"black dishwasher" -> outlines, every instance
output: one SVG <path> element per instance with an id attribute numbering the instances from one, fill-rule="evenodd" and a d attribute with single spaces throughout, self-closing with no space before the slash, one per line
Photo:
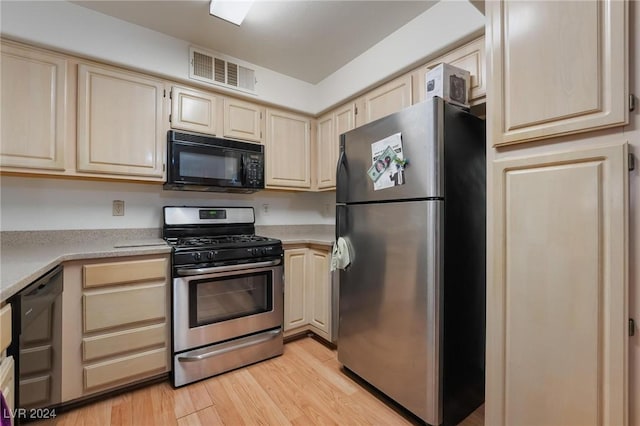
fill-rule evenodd
<path id="1" fill-rule="evenodd" d="M 61 401 L 61 350 L 63 273 L 62 266 L 58 266 L 45 274 L 23 290 L 11 298 L 13 327 L 12 344 L 9 351 L 14 357 L 16 365 L 16 379 L 15 418 L 16 423 L 27 422 L 33 420 L 42 420 L 42 414 L 50 407 L 58 405 Z"/>

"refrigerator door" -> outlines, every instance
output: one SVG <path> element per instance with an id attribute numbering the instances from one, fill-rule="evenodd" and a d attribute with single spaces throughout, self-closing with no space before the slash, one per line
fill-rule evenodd
<path id="1" fill-rule="evenodd" d="M 443 158 L 444 103 L 439 97 L 426 101 L 348 132 L 342 135 L 340 146 L 341 151 L 337 168 L 337 203 L 345 203 L 444 197 Z M 403 158 L 410 162 L 405 168 L 403 177 L 395 182 L 403 182 L 384 189 L 374 190 L 374 184 L 367 172 L 373 165 L 372 144 L 398 133 L 401 134 Z M 392 162 L 383 173 L 388 182 L 397 170 L 396 165 Z"/>
<path id="2" fill-rule="evenodd" d="M 344 213 L 341 218 L 340 228 L 351 249 L 351 264 L 340 272 L 339 328 L 338 361 L 429 424 L 439 425 L 442 418 L 441 331 L 442 299 L 442 228 L 443 200 L 430 200 L 395 203 L 365 204 L 340 206 Z"/>

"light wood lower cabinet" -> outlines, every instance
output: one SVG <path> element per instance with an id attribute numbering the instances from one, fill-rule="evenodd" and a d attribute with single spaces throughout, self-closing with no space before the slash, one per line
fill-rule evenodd
<path id="1" fill-rule="evenodd" d="M 329 341 L 332 341 L 331 330 L 331 275 L 329 267 L 330 254 L 328 250 L 312 248 L 295 248 L 285 250 L 285 322 L 284 326 L 285 336 L 296 334 L 305 330 L 309 330 Z"/>
<path id="2" fill-rule="evenodd" d="M 10 304 L 7 304 L 0 309 L 0 353 L 6 349 L 10 345 L 12 337 L 12 312 Z"/>
<path id="3" fill-rule="evenodd" d="M 487 284 L 486 424 L 494 426 L 523 425 L 626 425 L 628 404 L 627 386 L 628 314 L 628 188 L 627 147 L 625 143 L 616 143 L 604 147 L 579 149 L 558 153 L 497 160 L 493 164 L 493 202 L 490 206 L 492 241 L 489 276 L 493 278 Z"/>
<path id="4" fill-rule="evenodd" d="M 0 390 L 7 404 L 8 410 L 13 410 L 15 407 L 15 365 L 12 355 L 3 359 L 0 363 Z M 13 419 L 11 419 L 11 423 L 13 424 Z"/>
<path id="5" fill-rule="evenodd" d="M 15 407 L 14 403 L 15 399 L 15 374 L 14 361 L 12 356 L 4 357 L 5 349 L 11 344 L 12 334 L 11 305 L 7 304 L 0 309 L 0 390 L 7 404 L 8 409 L 12 411 Z M 13 425 L 13 420 L 10 421 Z"/>
<path id="6" fill-rule="evenodd" d="M 155 256 L 151 255 L 112 259 L 67 262 L 64 266 L 63 319 L 63 401 L 69 401 L 99 392 L 116 388 L 167 372 L 170 367 L 170 308 L 169 303 L 170 279 L 168 255 Z"/>

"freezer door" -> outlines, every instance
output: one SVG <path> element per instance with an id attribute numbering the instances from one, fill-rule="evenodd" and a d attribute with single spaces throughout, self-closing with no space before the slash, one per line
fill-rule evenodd
<path id="1" fill-rule="evenodd" d="M 442 259 L 439 248 L 442 244 L 441 226 L 444 200 L 432 200 L 343 206 L 342 235 L 350 245 L 351 265 L 340 273 L 338 359 L 345 366 L 429 424 L 440 425 L 442 417 L 441 330 L 442 298 Z"/>
<path id="2" fill-rule="evenodd" d="M 434 98 L 380 119 L 344 134 L 341 143 L 341 150 L 337 171 L 337 203 L 346 203 L 442 197 L 444 193 L 443 158 L 443 145 L 444 105 L 442 99 Z M 394 174 L 398 171 L 395 164 L 390 164 L 380 177 L 397 185 L 374 191 L 374 184 L 367 172 L 373 164 L 372 144 L 398 133 L 401 134 L 403 157 L 409 161 L 400 179 Z"/>

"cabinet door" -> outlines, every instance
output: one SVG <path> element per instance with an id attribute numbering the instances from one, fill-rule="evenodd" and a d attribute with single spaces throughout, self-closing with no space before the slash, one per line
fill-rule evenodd
<path id="1" fill-rule="evenodd" d="M 628 181 L 626 144 L 620 143 L 596 149 L 575 150 L 562 153 L 495 161 L 493 165 L 493 222 L 489 228 L 494 244 L 490 248 L 493 258 L 487 290 L 487 397 L 485 407 L 487 425 L 627 425 L 627 411 L 627 261 Z"/>
<path id="2" fill-rule="evenodd" d="M 0 391 L 6 402 L 8 410 L 13 410 L 15 407 L 14 403 L 15 385 L 15 364 L 12 356 L 8 356 L 0 362 Z M 14 424 L 13 419 L 10 424 Z"/>
<path id="3" fill-rule="evenodd" d="M 262 143 L 264 108 L 255 104 L 234 99 L 224 98 L 224 136 L 227 137 Z"/>
<path id="4" fill-rule="evenodd" d="M 543 1 L 486 2 L 487 46 L 492 50 L 487 62 L 492 91 L 487 113 L 494 138 L 491 143 L 496 146 L 546 138 L 556 135 L 582 132 L 607 127 L 623 125 L 628 122 L 628 69 L 627 58 L 628 22 L 626 1 L 604 0 L 600 1 Z"/>
<path id="5" fill-rule="evenodd" d="M 201 91 L 189 89 L 184 87 L 174 86 L 171 92 L 171 128 L 184 130 L 213 135 L 216 135 L 217 127 L 216 117 L 217 105 L 217 97 L 213 94 Z"/>
<path id="6" fill-rule="evenodd" d="M 317 174 L 317 183 L 318 189 L 325 189 L 335 187 L 337 154 L 338 144 L 334 129 L 334 118 L 333 114 L 329 114 L 318 119 L 317 126 L 317 150 L 316 154 Z"/>
<path id="7" fill-rule="evenodd" d="M 0 309 L 0 353 L 6 349 L 11 343 L 12 337 L 12 312 L 10 303 L 6 305 Z"/>
<path id="8" fill-rule="evenodd" d="M 265 143 L 266 171 L 265 169 L 267 187 L 311 188 L 310 118 L 303 116 L 271 109 L 267 109 L 267 135 Z"/>
<path id="9" fill-rule="evenodd" d="M 77 165 L 78 171 L 91 173 L 151 177 L 163 180 L 163 171 L 166 140 L 165 127 L 162 121 L 162 113 L 163 85 L 162 81 L 141 75 L 110 68 L 105 68 L 80 64 L 78 70 L 78 104 Z"/>
<path id="10" fill-rule="evenodd" d="M 364 95 L 365 124 L 399 111 L 412 105 L 412 76 L 408 74 L 383 85 Z"/>
<path id="11" fill-rule="evenodd" d="M 284 299 L 285 303 L 284 314 L 284 331 L 308 324 L 307 303 L 307 290 L 305 285 L 307 274 L 307 266 L 306 255 L 308 250 L 303 248 L 286 250 L 284 255 L 285 281 L 285 290 Z"/>
<path id="12" fill-rule="evenodd" d="M 322 332 L 326 334 L 325 338 L 329 339 L 330 330 L 331 308 L 331 293 L 330 289 L 331 285 L 329 263 L 329 253 L 325 251 L 310 249 L 308 255 L 309 256 L 308 297 L 309 323 Z"/>
<path id="13" fill-rule="evenodd" d="M 440 63 L 447 63 L 470 72 L 470 86 L 469 101 L 477 101 L 472 103 L 482 102 L 486 94 L 486 80 L 485 63 L 486 59 L 485 50 L 485 37 L 483 36 L 452 51 L 430 62 L 425 66 L 417 71 L 414 83 L 414 103 L 424 101 L 426 97 L 426 75 L 429 69 Z"/>
<path id="14" fill-rule="evenodd" d="M 67 116 L 67 60 L 63 57 L 36 50 L 0 44 L 2 68 L 0 87 L 1 138 L 0 143 L 0 166 L 58 170 L 64 170 L 64 145 L 67 134 L 66 124 Z"/>

